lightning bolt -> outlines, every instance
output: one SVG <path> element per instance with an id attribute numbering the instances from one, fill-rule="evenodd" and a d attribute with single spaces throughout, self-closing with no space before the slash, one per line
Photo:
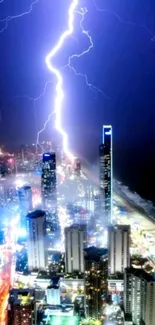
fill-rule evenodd
<path id="1" fill-rule="evenodd" d="M 71 60 L 75 58 L 79 58 L 84 55 L 88 53 L 93 47 L 93 42 L 91 37 L 88 31 L 83 28 L 83 23 L 85 15 L 87 12 L 87 8 L 82 8 L 78 11 L 79 0 L 72 0 L 72 1 L 68 10 L 68 28 L 63 32 L 54 48 L 48 53 L 45 60 L 48 68 L 55 76 L 57 80 L 56 89 L 56 95 L 54 105 L 54 112 L 56 117 L 55 120 L 55 127 L 62 136 L 64 154 L 65 153 L 72 161 L 74 158 L 73 154 L 70 151 L 68 147 L 68 136 L 62 126 L 61 122 L 62 102 L 64 97 L 63 86 L 63 79 L 60 70 L 56 69 L 52 63 L 52 60 L 59 51 L 63 45 L 66 39 L 73 34 L 74 30 L 74 22 L 75 14 L 77 13 L 81 15 L 80 25 L 82 32 L 88 39 L 90 44 L 88 48 L 79 54 L 75 54 L 69 57 L 68 63 L 65 67 L 69 67 L 75 74 L 79 76 L 84 77 L 86 84 L 90 89 L 100 92 L 104 94 L 102 90 L 101 90 L 89 83 L 86 75 L 78 72 L 76 70 L 71 64 Z M 48 118 L 47 122 L 50 120 Z M 44 127 L 46 126 L 44 123 Z"/>
<path id="2" fill-rule="evenodd" d="M 147 32 L 151 37 L 151 41 L 155 41 L 155 36 L 153 32 L 146 26 L 143 24 L 139 24 L 135 22 L 123 20 L 116 12 L 106 9 L 100 9 L 97 5 L 95 0 L 92 0 L 93 3 L 97 11 L 104 12 L 112 15 L 122 24 L 130 25 L 132 26 L 141 28 L 147 31 Z"/>
<path id="3" fill-rule="evenodd" d="M 34 0 L 31 4 L 29 10 L 13 16 L 7 16 L 6 18 L 2 19 L 0 19 L 0 22 L 3 23 L 4 23 L 4 27 L 0 30 L 0 33 L 4 32 L 7 29 L 9 22 L 15 19 L 17 19 L 29 14 L 32 12 L 33 8 L 38 2 L 40 0 Z M 5 0 L 0 0 L 0 4 L 1 3 Z"/>
<path id="4" fill-rule="evenodd" d="M 88 39 L 90 44 L 88 48 L 81 53 L 79 54 L 73 54 L 73 55 L 69 57 L 68 64 L 63 68 L 67 67 L 74 72 L 76 76 L 79 76 L 84 78 L 85 80 L 85 82 L 89 89 L 95 91 L 95 92 L 99 92 L 103 94 L 108 100 L 109 98 L 102 90 L 95 86 L 91 84 L 88 80 L 88 79 L 87 75 L 76 71 L 76 69 L 71 65 L 71 61 L 75 58 L 79 58 L 86 54 L 88 54 L 93 47 L 94 46 L 92 38 L 88 31 L 84 29 L 83 24 L 84 19 L 87 12 L 88 12 L 87 8 L 81 8 L 81 10 L 76 10 L 76 14 L 77 12 L 80 16 L 81 14 L 80 28 L 81 26 L 82 34 L 85 35 Z"/>
<path id="5" fill-rule="evenodd" d="M 73 0 L 70 5 L 68 12 L 68 28 L 63 32 L 54 48 L 48 53 L 45 60 L 48 68 L 55 76 L 57 80 L 56 89 L 56 95 L 54 105 L 54 110 L 56 118 L 55 121 L 55 127 L 59 132 L 62 136 L 64 154 L 65 152 L 72 161 L 74 158 L 73 154 L 69 151 L 68 146 L 68 136 L 66 132 L 64 130 L 61 125 L 61 120 L 62 102 L 64 97 L 63 86 L 63 79 L 59 70 L 54 67 L 52 63 L 52 60 L 57 53 L 61 48 L 68 37 L 73 34 L 74 30 L 74 19 L 75 11 L 77 7 L 79 4 L 79 0 Z"/>

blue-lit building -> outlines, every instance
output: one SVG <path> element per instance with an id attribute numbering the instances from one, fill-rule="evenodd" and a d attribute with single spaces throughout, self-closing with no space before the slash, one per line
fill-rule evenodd
<path id="1" fill-rule="evenodd" d="M 19 205 L 20 209 L 20 228 L 22 228 L 26 229 L 26 215 L 30 212 L 31 212 L 33 207 L 32 206 L 32 190 L 30 186 L 27 185 L 20 187 L 18 190 Z"/>
<path id="2" fill-rule="evenodd" d="M 100 175 L 100 209 L 101 217 L 103 216 L 104 220 L 104 224 L 105 226 L 111 223 L 112 215 L 112 163 L 112 126 L 103 126 L 102 143 L 99 148 L 99 155 Z"/>
<path id="3" fill-rule="evenodd" d="M 57 192 L 56 173 L 56 157 L 55 153 L 51 152 L 53 153 L 45 153 L 43 154 L 42 171 L 41 183 L 42 193 L 42 197 L 45 207 L 46 208 L 50 209 L 50 207 L 56 206 L 57 198 Z"/>

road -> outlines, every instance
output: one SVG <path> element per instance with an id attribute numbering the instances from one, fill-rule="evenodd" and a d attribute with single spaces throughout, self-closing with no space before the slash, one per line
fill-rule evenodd
<path id="1" fill-rule="evenodd" d="M 113 212 L 114 218 L 116 223 L 120 224 L 129 225 L 131 226 L 131 238 L 133 245 L 137 248 L 137 252 L 143 256 L 148 258 L 151 266 L 155 267 L 155 249 L 154 251 L 155 243 L 155 221 L 151 218 L 144 212 L 143 212 L 141 207 L 135 207 L 137 206 L 129 202 L 129 200 L 125 199 L 122 193 L 122 197 L 119 190 L 119 194 L 115 192 L 113 193 L 114 207 Z M 85 168 L 84 172 L 94 185 L 94 187 L 98 186 L 98 177 L 96 177 L 94 173 Z M 121 213 L 121 208 L 124 208 L 125 214 Z"/>
<path id="2" fill-rule="evenodd" d="M 6 310 L 8 302 L 9 291 L 13 284 L 15 276 L 15 260 L 16 240 L 15 229 L 17 229 L 18 219 L 14 213 L 14 209 L 12 212 L 13 219 L 11 221 L 9 218 L 9 224 L 7 227 L 5 234 L 5 244 L 0 247 L 3 258 L 3 264 L 0 268 L 0 325 L 7 325 L 7 314 Z M 0 187 L 4 189 L 13 188 L 17 188 L 26 184 L 28 184 L 35 189 L 33 195 L 35 199 L 36 203 L 39 195 L 38 192 L 40 188 L 40 176 L 35 173 L 23 173 L 16 175 L 10 175 L 5 178 L 0 178 Z"/>
<path id="3" fill-rule="evenodd" d="M 155 221 L 154 221 L 146 215 L 145 211 L 144 213 L 140 212 L 140 209 L 133 207 L 128 201 L 124 199 L 119 195 L 119 197 L 115 192 L 114 194 L 114 200 L 117 204 L 119 206 L 123 207 L 127 210 L 127 214 L 123 216 L 125 222 L 133 222 L 139 224 L 141 228 L 154 236 L 155 234 Z"/>
<path id="4" fill-rule="evenodd" d="M 151 257 L 152 253 L 152 247 L 154 251 L 155 241 L 154 237 L 155 233 L 155 223 L 144 214 L 130 204 L 119 195 L 114 192 L 114 201 L 118 211 L 120 207 L 124 207 L 127 212 L 122 216 L 119 212 L 116 216 L 116 220 L 121 224 L 131 224 L 131 233 L 132 239 L 138 248 L 142 255 L 146 255 L 149 260 L 151 265 L 155 263 L 155 259 L 152 261 Z M 5 267 L 0 268 L 0 277 L 1 281 L 0 286 L 0 325 L 7 325 L 7 317 L 6 310 L 8 298 L 9 291 L 11 286 L 12 286 L 15 274 L 15 264 L 14 260 L 15 248 L 15 243 L 16 239 L 13 234 L 14 234 L 15 224 L 11 224 L 6 235 L 6 244 L 2 248 L 4 255 L 4 261 Z M 35 201 L 37 201 L 38 191 L 40 187 L 40 175 L 36 175 L 35 173 L 29 173 L 25 174 L 17 175 L 12 175 L 5 179 L 0 179 L 0 184 L 7 188 L 7 187 L 12 186 L 16 186 L 16 187 L 24 185 L 26 183 L 30 185 L 34 188 L 35 187 L 36 191 L 35 195 L 36 195 Z M 92 178 L 91 174 L 89 178 L 93 183 L 96 188 L 97 184 L 96 179 Z M 145 234 L 149 235 L 152 241 L 148 241 L 150 240 L 144 236 L 143 231 L 145 231 Z M 64 221 L 66 217 L 62 218 L 62 214 L 60 219 Z"/>
<path id="5" fill-rule="evenodd" d="M 15 243 L 15 238 L 13 230 L 9 225 L 8 231 L 6 235 L 6 243 L 1 247 L 3 255 L 4 264 L 1 266 L 0 271 L 0 277 L 1 281 L 0 286 L 0 325 L 7 325 L 7 312 L 6 310 L 8 302 L 9 291 L 13 284 L 15 272 L 15 247 L 13 241 L 13 237 Z"/>
<path id="6" fill-rule="evenodd" d="M 154 249 L 155 245 L 155 222 L 144 213 L 142 213 L 128 202 L 119 196 L 115 194 L 114 196 L 115 204 L 117 204 L 117 207 L 124 207 L 126 211 L 126 214 L 117 216 L 116 219 L 119 224 L 130 225 L 131 227 L 131 239 L 136 251 L 144 257 L 147 257 L 149 262 L 151 266 L 155 269 L 155 253 Z M 133 251 L 134 253 L 134 248 Z"/>

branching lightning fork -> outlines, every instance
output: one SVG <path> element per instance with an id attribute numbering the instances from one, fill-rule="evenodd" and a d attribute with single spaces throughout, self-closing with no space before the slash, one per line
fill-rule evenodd
<path id="1" fill-rule="evenodd" d="M 83 23 L 86 12 L 87 14 L 87 10 L 86 8 L 78 9 L 79 4 L 79 0 L 72 0 L 68 12 L 68 27 L 60 37 L 57 44 L 55 46 L 51 51 L 46 57 L 46 63 L 49 70 L 55 75 L 57 80 L 56 89 L 56 96 L 54 106 L 54 112 L 56 117 L 55 120 L 55 127 L 59 132 L 62 136 L 63 146 L 63 150 L 72 161 L 74 158 L 73 154 L 69 151 L 68 146 L 68 136 L 67 134 L 62 127 L 61 120 L 62 106 L 62 102 L 64 97 L 63 88 L 63 79 L 60 70 L 56 69 L 52 64 L 52 60 L 63 45 L 66 39 L 67 38 L 73 34 L 74 30 L 74 22 L 75 14 L 77 13 L 81 15 L 81 19 L 80 23 L 81 29 L 83 34 L 86 35 L 89 40 L 90 44 L 89 47 L 80 54 L 75 54 L 69 57 L 69 60 L 67 65 L 76 75 L 81 76 L 85 78 L 86 85 L 92 90 L 98 91 L 104 94 L 101 90 L 89 83 L 86 75 L 78 72 L 76 70 L 71 64 L 71 60 L 74 58 L 78 58 L 89 52 L 93 47 L 93 42 L 91 37 L 88 31 L 86 31 L 83 27 Z"/>
<path id="2" fill-rule="evenodd" d="M 103 91 L 99 89 L 95 86 L 89 83 L 87 75 L 77 72 L 75 68 L 71 64 L 71 60 L 75 58 L 79 58 L 90 51 L 93 47 L 93 42 L 89 32 L 84 29 L 82 24 L 84 20 L 85 14 L 87 13 L 87 9 L 85 8 L 78 9 L 79 4 L 79 0 L 72 0 L 68 12 L 68 27 L 60 37 L 57 44 L 46 57 L 46 63 L 49 70 L 55 75 L 57 79 L 56 90 L 56 96 L 55 100 L 54 109 L 48 117 L 47 121 L 45 122 L 43 127 L 37 134 L 36 149 L 38 145 L 40 145 L 39 141 L 39 137 L 41 133 L 45 130 L 47 124 L 50 120 L 54 112 L 56 117 L 55 122 L 55 126 L 56 128 L 62 136 L 63 140 L 63 147 L 64 151 L 70 159 L 74 158 L 72 154 L 68 149 L 68 137 L 67 133 L 63 129 L 61 123 L 61 115 L 63 96 L 64 98 L 63 89 L 63 80 L 60 71 L 53 66 L 52 61 L 53 58 L 61 48 L 68 37 L 73 37 L 74 27 L 74 22 L 75 14 L 77 13 L 81 15 L 81 19 L 80 24 L 82 32 L 88 38 L 90 43 L 89 47 L 80 54 L 75 54 L 69 57 L 69 60 L 67 65 L 76 75 L 84 78 L 87 86 L 92 90 L 100 92 L 107 97 L 103 92 Z M 9 21 L 20 18 L 31 13 L 33 9 L 33 6 L 37 4 L 40 0 L 34 0 L 31 4 L 29 10 L 16 15 L 8 16 L 5 18 L 0 20 L 0 22 L 5 24 L 3 28 L 0 31 L 0 33 L 7 29 Z M 22 98 L 26 98 L 33 101 L 34 105 L 34 112 L 35 108 L 36 101 L 40 99 L 45 93 L 46 87 L 48 83 L 47 81 L 44 90 L 44 92 L 36 98 L 32 98 L 28 96 L 22 96 Z M 0 0 L 0 3 L 4 1 L 5 0 Z M 19 96 L 15 98 L 20 98 Z M 35 118 L 36 120 L 36 115 Z"/>
<path id="3" fill-rule="evenodd" d="M 111 10 L 105 9 L 100 9 L 97 5 L 95 0 L 92 0 L 92 1 L 94 5 L 96 10 L 98 11 L 107 13 L 114 16 L 121 24 L 129 25 L 141 28 L 147 31 L 147 32 L 151 37 L 151 41 L 155 41 L 155 36 L 153 32 L 146 26 L 144 24 L 140 24 L 135 22 L 123 20 L 116 12 Z"/>
<path id="4" fill-rule="evenodd" d="M 93 47 L 93 43 L 92 38 L 87 30 L 84 29 L 83 24 L 84 18 L 87 12 L 86 8 L 78 9 L 80 0 L 70 0 L 71 2 L 68 12 L 68 25 L 67 29 L 63 32 L 54 48 L 50 51 L 45 60 L 48 68 L 55 76 L 57 80 L 56 87 L 56 95 L 54 105 L 54 109 L 49 116 L 42 129 L 38 132 L 36 146 L 39 145 L 39 138 L 40 134 L 44 131 L 48 122 L 49 122 L 52 115 L 55 114 L 55 127 L 59 132 L 62 136 L 63 142 L 63 147 L 64 151 L 72 161 L 73 157 L 74 158 L 73 154 L 69 151 L 68 146 L 68 136 L 62 126 L 61 119 L 62 108 L 62 104 L 64 96 L 63 89 L 63 79 L 61 73 L 61 69 L 59 70 L 53 65 L 52 61 L 64 44 L 65 40 L 69 37 L 73 37 L 74 27 L 74 19 L 76 14 L 79 14 L 81 17 L 80 26 L 83 34 L 88 38 L 89 42 L 88 48 L 79 54 L 74 54 L 69 57 L 67 66 L 78 76 L 80 76 L 84 78 L 87 86 L 92 90 L 100 92 L 108 98 L 102 91 L 88 81 L 87 75 L 77 72 L 71 63 L 74 58 L 79 58 L 84 55 L 88 53 Z M 155 36 L 150 29 L 148 29 L 145 25 L 141 25 L 133 22 L 122 20 L 120 16 L 116 13 L 112 11 L 105 9 L 100 9 L 98 8 L 95 0 L 92 0 L 95 6 L 96 10 L 107 13 L 112 14 L 121 23 L 143 28 L 148 32 L 151 37 L 151 41 L 155 41 Z M 29 10 L 24 12 L 20 14 L 9 16 L 5 18 L 0 20 L 0 23 L 4 23 L 4 27 L 0 31 L 1 34 L 7 28 L 10 21 L 20 18 L 31 13 L 34 6 L 41 0 L 34 0 L 31 4 Z M 36 98 L 32 98 L 28 96 L 22 96 L 34 102 L 34 110 L 35 108 L 36 101 L 40 99 L 45 93 L 46 87 L 49 82 L 47 82 L 44 89 L 43 93 Z M 5 0 L 0 0 L 0 5 L 3 1 Z"/>
<path id="5" fill-rule="evenodd" d="M 17 96 L 13 98 L 14 100 L 17 99 L 24 99 L 22 98 L 29 100 L 33 102 L 33 106 L 35 118 L 36 124 L 36 130 L 37 128 L 36 108 L 36 102 L 38 101 L 45 95 L 47 87 L 50 84 L 54 82 L 50 80 L 46 82 L 44 86 L 43 90 L 41 94 L 34 98 L 27 95 L 21 96 Z M 48 117 L 47 121 L 44 123 L 44 127 L 37 133 L 36 146 L 36 153 L 37 151 L 37 147 L 40 146 L 41 148 L 42 150 L 42 148 L 39 142 L 39 137 L 41 133 L 45 130 L 47 124 L 50 120 L 50 119 L 54 112 L 52 112 Z"/>
<path id="6" fill-rule="evenodd" d="M 8 26 L 8 23 L 13 20 L 16 19 L 20 18 L 31 13 L 33 9 L 33 6 L 38 3 L 39 0 L 34 0 L 31 4 L 29 10 L 21 13 L 22 14 L 19 14 L 11 16 L 7 16 L 6 18 L 2 19 L 0 19 L 0 23 L 4 23 L 4 27 L 0 30 L 0 33 L 4 32 L 4 30 L 6 30 Z M 0 4 L 1 3 L 5 0 L 0 0 Z"/>
<path id="7" fill-rule="evenodd" d="M 85 81 L 86 85 L 91 89 L 89 90 L 93 90 L 93 91 L 102 93 L 105 97 L 109 99 L 109 97 L 100 89 L 89 82 L 88 79 L 87 75 L 76 71 L 76 70 L 71 63 L 71 61 L 75 58 L 79 58 L 86 54 L 90 52 L 90 51 L 93 47 L 93 41 L 91 36 L 89 33 L 89 31 L 85 30 L 83 26 L 83 23 L 85 15 L 88 11 L 87 8 L 81 8 L 81 10 L 76 10 L 76 14 L 77 12 L 82 17 L 80 22 L 80 26 L 83 34 L 88 38 L 90 44 L 88 48 L 81 53 L 79 54 L 73 54 L 73 55 L 69 57 L 68 64 L 63 68 L 68 67 L 76 74 L 74 75 L 82 77 L 86 80 Z"/>

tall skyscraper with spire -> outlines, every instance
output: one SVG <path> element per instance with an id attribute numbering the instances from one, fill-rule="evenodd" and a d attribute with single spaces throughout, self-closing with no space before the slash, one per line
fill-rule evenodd
<path id="1" fill-rule="evenodd" d="M 45 208 L 47 208 L 49 209 L 56 206 L 57 198 L 56 170 L 56 157 L 55 153 L 51 152 L 53 153 L 44 153 L 43 156 L 42 175 L 41 185 L 42 191 L 42 196 Z"/>
<path id="2" fill-rule="evenodd" d="M 103 215 L 104 221 L 104 225 L 106 226 L 111 223 L 112 215 L 112 179 L 113 175 L 112 164 L 112 126 L 108 125 L 104 125 L 103 128 L 102 139 L 102 143 L 99 148 L 99 152 L 100 182 L 100 210 L 101 218 Z"/>

